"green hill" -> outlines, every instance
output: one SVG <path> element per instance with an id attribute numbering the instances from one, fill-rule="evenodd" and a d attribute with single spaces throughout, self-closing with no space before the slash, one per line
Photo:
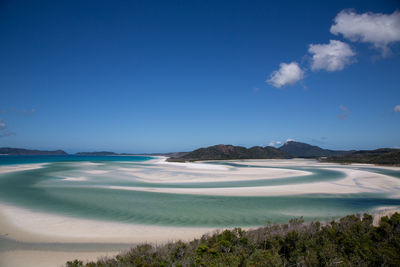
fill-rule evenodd
<path id="1" fill-rule="evenodd" d="M 324 149 L 317 146 L 315 146 L 304 143 L 293 141 L 288 141 L 278 149 L 290 156 L 296 158 L 312 158 L 327 157 L 336 155 L 340 155 L 348 153 L 351 153 L 348 151 L 341 151 Z"/>
<path id="2" fill-rule="evenodd" d="M 247 149 L 247 148 L 239 146 L 228 145 L 224 145 L 220 145 L 210 146 L 211 147 L 197 149 L 193 151 L 178 157 L 172 157 L 167 160 L 170 161 L 185 161 L 208 160 L 218 160 L 241 159 L 277 159 L 288 158 L 288 156 L 284 153 L 278 149 L 269 146 L 265 147 L 255 146 Z"/>
<path id="3" fill-rule="evenodd" d="M 352 153 L 343 155 L 328 157 L 325 161 L 340 163 L 366 163 L 371 164 L 394 165 L 400 165 L 400 149 L 381 148 L 383 149 L 369 150 L 364 150 L 356 151 Z"/>

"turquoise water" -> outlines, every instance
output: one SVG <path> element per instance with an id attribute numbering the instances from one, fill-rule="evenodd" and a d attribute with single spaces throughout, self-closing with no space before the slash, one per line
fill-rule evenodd
<path id="1" fill-rule="evenodd" d="M 142 156 L 88 156 L 70 155 L 66 155 L 34 156 L 18 156 L 0 155 L 0 165 L 25 164 L 37 163 L 56 162 L 86 162 L 121 161 L 131 162 L 134 161 L 143 161 L 148 160 L 154 157 Z"/>
<path id="2" fill-rule="evenodd" d="M 363 213 L 380 206 L 400 206 L 400 200 L 391 198 L 386 195 L 375 193 L 284 196 L 274 197 L 246 197 L 175 194 L 110 189 L 97 187 L 110 185 L 161 188 L 171 187 L 178 188 L 208 188 L 231 187 L 264 186 L 338 180 L 344 177 L 343 172 L 309 167 L 285 168 L 306 170 L 313 173 L 309 175 L 287 178 L 232 182 L 182 183 L 165 184 L 144 182 L 134 175 L 136 170 L 151 175 L 161 175 L 167 172 L 163 167 L 153 165 L 146 162 L 150 157 L 119 156 L 101 157 L 54 156 L 38 157 L 0 157 L 0 164 L 13 164 L 46 162 L 43 168 L 2 174 L 0 178 L 0 202 L 11 204 L 35 210 L 76 217 L 121 222 L 159 225 L 219 227 L 226 226 L 257 226 L 272 222 L 287 222 L 290 218 L 303 216 L 306 220 L 329 219 L 352 213 Z M 65 177 L 86 178 L 80 181 L 64 181 Z M 400 172 L 388 171 L 387 175 L 396 176 Z M 181 174 L 177 171 L 167 174 L 172 176 Z M 244 167 L 239 164 L 234 167 Z M 126 169 L 133 170 L 131 174 Z"/>

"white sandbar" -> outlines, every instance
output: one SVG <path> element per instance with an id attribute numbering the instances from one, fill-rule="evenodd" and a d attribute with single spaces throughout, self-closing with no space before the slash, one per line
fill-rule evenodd
<path id="1" fill-rule="evenodd" d="M 366 171 L 347 168 L 335 168 L 331 167 L 326 169 L 345 173 L 345 177 L 339 180 L 292 184 L 284 185 L 244 187 L 205 188 L 166 188 L 123 186 L 104 186 L 101 188 L 138 191 L 166 193 L 181 194 L 213 195 L 228 196 L 273 196 L 290 195 L 313 194 L 341 194 L 364 193 L 381 193 L 390 194 L 394 197 L 399 196 L 400 179 L 385 175 Z M 247 176 L 249 180 L 262 179 L 250 176 Z M 266 172 L 270 172 L 272 169 L 262 169 Z M 281 169 L 273 169 L 278 172 Z M 240 181 L 246 181 L 239 178 Z M 245 174 L 250 175 L 251 172 Z M 285 174 L 281 176 L 287 177 Z"/>
<path id="2" fill-rule="evenodd" d="M 47 213 L 34 211 L 14 206 L 4 204 L 0 204 L 0 235 L 9 238 L 20 241 L 29 242 L 63 242 L 86 243 L 141 243 L 145 242 L 154 243 L 164 243 L 169 241 L 182 240 L 189 240 L 216 229 L 214 228 L 190 227 L 176 227 L 149 225 L 129 224 L 113 222 L 92 220 L 70 217 Z"/>
<path id="3" fill-rule="evenodd" d="M 0 166 L 0 174 L 4 174 L 7 173 L 20 171 L 31 170 L 41 168 L 45 165 L 47 164 L 45 163 L 37 163 L 33 164 L 24 164 L 12 165 L 8 165 Z"/>

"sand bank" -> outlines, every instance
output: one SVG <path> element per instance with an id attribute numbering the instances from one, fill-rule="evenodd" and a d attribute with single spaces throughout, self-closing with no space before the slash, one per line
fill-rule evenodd
<path id="1" fill-rule="evenodd" d="M 105 221 L 101 221 L 69 217 L 59 215 L 33 211 L 18 207 L 2 204 L 0 204 L 0 235 L 16 240 L 27 242 L 63 242 L 86 243 L 140 243 L 144 242 L 157 243 L 164 243 L 169 241 L 184 240 L 189 240 L 198 237 L 207 232 L 215 230 L 215 228 L 189 227 L 174 227 L 149 225 L 129 224 Z"/>
<path id="2" fill-rule="evenodd" d="M 203 234 L 214 231 L 216 228 L 171 227 L 117 223 L 111 222 L 99 221 L 75 218 L 33 211 L 26 209 L 4 204 L 0 204 L 0 237 L 29 243 L 34 245 L 31 249 L 23 249 L 15 248 L 11 245 L 9 249 L 0 249 L 0 267 L 5 266 L 11 266 L 16 267 L 29 266 L 33 267 L 38 266 L 61 266 L 70 260 L 79 259 L 87 261 L 93 261 L 105 256 L 114 256 L 120 252 L 121 243 L 126 243 L 128 248 L 136 244 L 145 243 L 161 244 L 172 241 L 182 240 L 187 241 L 196 238 L 200 238 Z M 66 251 L 63 251 L 63 245 L 71 243 L 85 243 L 87 249 L 91 247 L 87 245 L 92 243 L 94 248 L 103 243 L 108 245 L 110 249 L 106 251 L 78 250 L 79 244 L 76 251 L 70 251 L 70 246 L 65 245 Z M 35 244 L 59 244 L 58 251 L 47 249 L 36 249 Z"/>
<path id="3" fill-rule="evenodd" d="M 7 173 L 20 171 L 31 170 L 41 168 L 48 163 L 36 163 L 34 164 L 24 164 L 12 165 L 8 165 L 0 166 L 0 174 L 4 174 Z"/>
<path id="4" fill-rule="evenodd" d="M 213 195 L 226 196 L 274 196 L 291 195 L 314 194 L 341 194 L 364 193 L 380 193 L 391 194 L 396 197 L 399 193 L 400 185 L 400 180 L 386 175 L 373 173 L 359 170 L 338 168 L 326 168 L 330 170 L 344 172 L 346 175 L 343 179 L 332 181 L 292 184 L 286 185 L 266 186 L 244 187 L 205 188 L 165 188 L 118 186 L 103 186 L 102 188 L 151 192 L 182 194 Z M 237 179 L 242 181 L 246 179 Z M 264 171 L 265 173 L 271 170 Z M 199 181 L 200 179 L 195 180 Z"/>
<path id="5" fill-rule="evenodd" d="M 165 162 L 165 158 L 158 158 L 158 159 L 146 161 L 147 165 L 143 167 L 137 166 L 133 163 L 130 167 L 121 167 L 117 169 L 125 174 L 131 175 L 135 180 L 148 183 L 166 183 L 170 184 L 175 183 L 192 183 L 215 182 L 239 181 L 260 180 L 305 176 L 313 173 L 301 170 L 287 169 L 275 167 L 269 168 L 262 167 L 246 168 L 237 167 L 226 165 L 211 164 L 206 162 L 188 163 Z"/>

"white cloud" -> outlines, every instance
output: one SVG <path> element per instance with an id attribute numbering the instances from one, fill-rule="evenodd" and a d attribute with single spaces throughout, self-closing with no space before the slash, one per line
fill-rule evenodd
<path id="1" fill-rule="evenodd" d="M 6 128 L 6 124 L 4 123 L 3 119 L 0 118 L 0 130 L 2 130 Z"/>
<path id="2" fill-rule="evenodd" d="M 338 118 L 343 120 L 347 119 L 348 115 L 349 117 L 350 112 L 348 108 L 345 106 L 341 105 L 340 104 L 339 109 L 343 110 L 341 111 L 344 113 L 337 116 Z"/>
<path id="3" fill-rule="evenodd" d="M 394 112 L 400 112 L 400 105 L 396 105 L 394 108 Z"/>
<path id="4" fill-rule="evenodd" d="M 281 145 L 283 143 L 280 141 L 272 141 L 267 145 L 270 146 L 275 146 L 273 147 Z"/>
<path id="5" fill-rule="evenodd" d="M 349 45 L 343 42 L 336 40 L 330 40 L 329 44 L 311 44 L 308 51 L 312 54 L 312 65 L 311 67 L 313 71 L 321 70 L 334 71 L 342 70 L 345 66 L 354 62 L 354 57 L 356 53 L 351 49 Z"/>
<path id="6" fill-rule="evenodd" d="M 272 85 L 277 88 L 288 85 L 292 85 L 303 78 L 304 74 L 304 71 L 299 67 L 298 63 L 294 62 L 292 62 L 288 64 L 286 63 L 281 63 L 280 66 L 279 70 L 272 72 L 270 79 L 266 81 Z"/>
<path id="7" fill-rule="evenodd" d="M 286 145 L 288 142 L 296 141 L 293 139 L 288 138 L 285 142 Z"/>
<path id="8" fill-rule="evenodd" d="M 374 13 L 368 12 L 369 13 L 358 14 L 350 10 L 342 10 L 334 19 L 335 24 L 330 27 L 330 32 L 336 35 L 341 34 L 346 38 L 354 42 L 359 41 L 359 42 L 372 43 L 374 47 L 380 50 L 384 56 L 388 55 L 390 52 L 389 44 L 400 41 L 400 12 L 396 11 L 391 14 Z"/>

